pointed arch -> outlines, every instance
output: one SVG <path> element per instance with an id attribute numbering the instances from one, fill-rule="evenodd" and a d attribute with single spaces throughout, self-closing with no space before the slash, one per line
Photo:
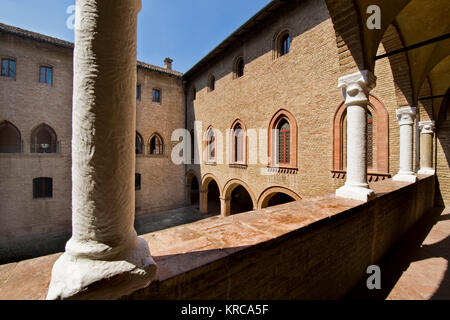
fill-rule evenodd
<path id="1" fill-rule="evenodd" d="M 150 138 L 149 143 L 149 151 L 150 155 L 164 155 L 165 153 L 165 148 L 164 141 L 162 137 L 159 133 L 153 133 Z"/>
<path id="2" fill-rule="evenodd" d="M 40 124 L 32 131 L 30 144 L 31 148 L 31 153 L 57 153 L 57 137 L 56 133 L 53 128 L 45 124 Z"/>
<path id="3" fill-rule="evenodd" d="M 0 153 L 22 153 L 22 147 L 21 134 L 19 129 L 15 125 L 8 121 L 4 120 L 5 121 L 0 122 Z"/>
<path id="4" fill-rule="evenodd" d="M 247 165 L 247 129 L 244 122 L 237 118 L 233 123 L 231 127 L 230 136 L 230 163 L 234 164 Z"/>
<path id="5" fill-rule="evenodd" d="M 145 146 L 144 139 L 143 139 L 141 134 L 137 131 L 136 132 L 136 140 L 135 144 L 136 154 L 145 154 Z"/>
<path id="6" fill-rule="evenodd" d="M 211 126 L 213 125 L 209 126 L 205 133 L 206 135 L 205 143 L 206 153 L 206 162 L 209 163 L 215 163 L 217 158 L 217 138 L 215 130 L 213 126 Z"/>

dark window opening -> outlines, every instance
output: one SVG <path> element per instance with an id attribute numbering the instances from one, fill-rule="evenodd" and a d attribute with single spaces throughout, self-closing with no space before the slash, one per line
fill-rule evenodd
<path id="1" fill-rule="evenodd" d="M 21 153 L 22 149 L 21 136 L 20 131 L 12 124 L 4 120 L 0 125 L 0 153 Z"/>
<path id="2" fill-rule="evenodd" d="M 214 91 L 215 89 L 215 77 L 213 76 L 210 77 L 209 85 L 209 89 L 210 91 Z"/>
<path id="3" fill-rule="evenodd" d="M 31 138 L 31 153 L 57 153 L 57 138 L 56 134 L 53 129 L 48 126 L 44 124 L 36 128 L 33 132 Z"/>
<path id="4" fill-rule="evenodd" d="M 288 34 L 286 34 L 281 37 L 280 46 L 280 56 L 282 56 L 288 54 L 290 51 L 290 35 Z"/>
<path id="5" fill-rule="evenodd" d="M 136 88 L 136 98 L 137 100 L 141 100 L 141 85 L 137 85 Z"/>
<path id="6" fill-rule="evenodd" d="M 196 88 L 193 88 L 192 92 L 193 98 L 192 100 L 196 100 L 196 95 L 197 91 L 196 93 Z"/>
<path id="7" fill-rule="evenodd" d="M 37 199 L 38 198 L 51 198 L 53 197 L 52 192 L 52 178 L 36 178 L 34 179 L 33 180 L 33 198 Z"/>
<path id="8" fill-rule="evenodd" d="M 150 154 L 153 155 L 162 155 L 164 151 L 164 147 L 163 142 L 161 137 L 157 135 L 155 135 L 151 138 L 150 143 Z"/>
<path id="9" fill-rule="evenodd" d="M 208 185 L 207 200 L 207 208 L 208 214 L 220 214 L 220 193 L 218 185 L 213 179 L 212 181 L 210 181 Z"/>
<path id="10" fill-rule="evenodd" d="M 135 190 L 141 190 L 141 174 L 137 173 L 135 175 Z"/>
<path id="11" fill-rule="evenodd" d="M 157 103 L 161 103 L 161 90 L 157 89 L 153 89 L 152 94 L 152 101 Z"/>
<path id="12" fill-rule="evenodd" d="M 136 143 L 135 141 L 136 147 L 135 145 L 136 150 L 136 154 L 144 154 L 144 141 L 142 137 L 139 133 L 136 132 Z"/>
<path id="13" fill-rule="evenodd" d="M 243 76 L 244 74 L 244 60 L 241 58 L 239 58 L 236 64 L 236 77 L 238 78 Z"/>
<path id="14" fill-rule="evenodd" d="M 40 81 L 41 83 L 52 84 L 53 68 L 51 67 L 46 67 L 42 66 L 41 68 L 40 66 Z"/>
<path id="15" fill-rule="evenodd" d="M 9 59 L 2 59 L 1 62 L 1 75 L 7 77 L 16 78 L 16 64 L 15 60 Z"/>

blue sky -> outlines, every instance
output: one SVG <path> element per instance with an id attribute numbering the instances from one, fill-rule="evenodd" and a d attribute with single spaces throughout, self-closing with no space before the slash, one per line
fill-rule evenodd
<path id="1" fill-rule="evenodd" d="M 173 67 L 176 71 L 185 72 L 189 69 L 252 16 L 272 0 L 142 0 L 142 8 L 138 20 L 138 59 L 151 64 L 162 66 L 165 58 L 170 57 L 174 60 Z M 1 0 L 0 22 L 36 32 L 73 42 L 73 31 L 66 27 L 66 22 L 70 15 L 66 11 L 69 6 L 74 4 L 76 0 Z"/>

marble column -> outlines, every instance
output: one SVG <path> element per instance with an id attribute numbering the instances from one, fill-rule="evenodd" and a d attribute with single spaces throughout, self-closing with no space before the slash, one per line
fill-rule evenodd
<path id="1" fill-rule="evenodd" d="M 152 258 L 146 241 L 138 237 L 134 228 L 135 203 L 134 182 L 135 168 L 136 100 L 135 96 L 136 80 L 136 49 L 137 15 L 141 8 L 141 0 L 76 0 L 73 98 L 72 169 L 72 236 L 66 245 L 65 253 L 54 263 L 47 299 L 116 299 L 147 286 L 156 278 L 157 268 Z"/>
<path id="2" fill-rule="evenodd" d="M 431 175 L 435 174 L 435 170 L 433 167 L 433 158 L 432 160 L 433 152 L 433 138 L 435 126 L 435 121 L 423 121 L 419 123 L 420 135 L 420 169 L 417 174 L 424 174 Z"/>
<path id="3" fill-rule="evenodd" d="M 414 182 L 418 179 L 413 168 L 413 135 L 414 131 L 413 127 L 416 113 L 416 108 L 412 107 L 404 107 L 396 110 L 397 119 L 400 127 L 400 168 L 398 173 L 393 178 L 394 181 Z"/>
<path id="4" fill-rule="evenodd" d="M 367 180 L 367 110 L 367 106 L 369 102 L 369 93 L 375 86 L 376 77 L 369 70 L 363 70 L 356 73 L 341 77 L 338 82 L 338 87 L 342 89 L 343 94 L 347 108 L 347 170 L 346 181 L 344 186 L 336 190 L 336 196 L 340 197 L 353 199 L 367 202 L 375 197 L 374 191 L 370 189 Z"/>
<path id="5" fill-rule="evenodd" d="M 225 197 L 226 198 L 220 197 L 221 209 L 221 215 L 224 217 L 229 216 L 231 213 L 231 198 Z"/>

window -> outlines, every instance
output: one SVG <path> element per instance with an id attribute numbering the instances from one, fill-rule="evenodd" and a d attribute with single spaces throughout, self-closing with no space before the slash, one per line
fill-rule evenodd
<path id="1" fill-rule="evenodd" d="M 41 198 L 51 198 L 53 197 L 52 192 L 52 178 L 48 178 L 40 177 L 42 178 L 37 178 L 33 179 L 33 197 L 34 199 Z"/>
<path id="2" fill-rule="evenodd" d="M 14 125 L 7 121 L 0 122 L 0 153 L 21 153 L 22 149 L 21 136 L 20 132 Z"/>
<path id="3" fill-rule="evenodd" d="M 135 190 L 141 190 L 141 174 L 137 173 L 135 173 Z"/>
<path id="4" fill-rule="evenodd" d="M 367 148 L 367 152 L 366 156 L 368 169 L 373 173 L 389 174 L 389 122 L 387 109 L 382 102 L 372 95 L 369 95 L 369 103 L 367 109 L 367 123 L 366 132 L 367 138 L 366 142 Z M 337 109 L 334 116 L 333 127 L 333 163 L 332 172 L 339 172 L 346 171 L 347 161 L 347 107 L 343 101 Z"/>
<path id="5" fill-rule="evenodd" d="M 157 89 L 153 89 L 152 94 L 152 101 L 157 103 L 161 103 L 161 90 Z"/>
<path id="6" fill-rule="evenodd" d="M 53 80 L 52 82 L 53 68 L 51 67 L 41 66 L 40 69 L 40 81 L 41 83 L 52 84 Z"/>
<path id="7" fill-rule="evenodd" d="M 153 155 L 163 155 L 164 153 L 164 146 L 162 138 L 157 134 L 154 134 L 150 140 L 150 154 Z"/>
<path id="8" fill-rule="evenodd" d="M 244 61 L 242 57 L 240 57 L 236 60 L 235 67 L 235 78 L 238 78 L 243 76 L 244 74 Z"/>
<path id="9" fill-rule="evenodd" d="M 231 153 L 232 155 L 231 162 L 237 164 L 246 164 L 246 129 L 244 124 L 240 120 L 236 120 L 232 127 L 231 136 L 232 134 L 231 140 L 232 148 Z"/>
<path id="10" fill-rule="evenodd" d="M 56 134 L 52 128 L 44 124 L 42 124 L 33 130 L 31 137 L 31 153 L 57 153 L 57 138 Z"/>
<path id="11" fill-rule="evenodd" d="M 16 78 L 16 64 L 15 60 L 11 59 L 2 59 L 1 62 L 1 75 L 7 77 Z"/>
<path id="12" fill-rule="evenodd" d="M 272 118 L 269 127 L 269 153 L 268 157 L 269 163 L 269 167 L 273 167 L 275 168 L 280 167 L 288 169 L 297 170 L 297 125 L 295 117 L 288 111 L 284 109 L 280 109 Z"/>
<path id="13" fill-rule="evenodd" d="M 209 81 L 208 85 L 209 91 L 214 91 L 215 89 L 215 78 L 212 74 L 209 79 Z"/>
<path id="14" fill-rule="evenodd" d="M 136 154 L 144 154 L 144 141 L 141 135 L 137 132 L 136 133 L 136 140 L 135 144 L 136 150 Z"/>
<path id="15" fill-rule="evenodd" d="M 207 161 L 210 162 L 215 162 L 216 156 L 216 151 L 215 153 L 216 147 L 216 140 L 214 130 L 215 129 L 211 128 L 208 130 L 207 139 Z"/>
<path id="16" fill-rule="evenodd" d="M 281 41 L 280 46 L 281 44 L 280 52 L 280 56 L 282 56 L 288 54 L 290 51 L 290 38 L 289 34 L 286 34 L 281 37 Z"/>
<path id="17" fill-rule="evenodd" d="M 141 85 L 137 85 L 136 88 L 136 98 L 137 100 L 141 100 Z"/>
<path id="18" fill-rule="evenodd" d="M 278 152 L 277 163 L 284 164 L 289 164 L 290 162 L 290 149 L 291 135 L 289 122 L 285 119 L 284 119 L 280 121 L 280 122 L 277 129 L 278 133 L 277 141 L 278 143 L 278 147 L 277 145 Z"/>

